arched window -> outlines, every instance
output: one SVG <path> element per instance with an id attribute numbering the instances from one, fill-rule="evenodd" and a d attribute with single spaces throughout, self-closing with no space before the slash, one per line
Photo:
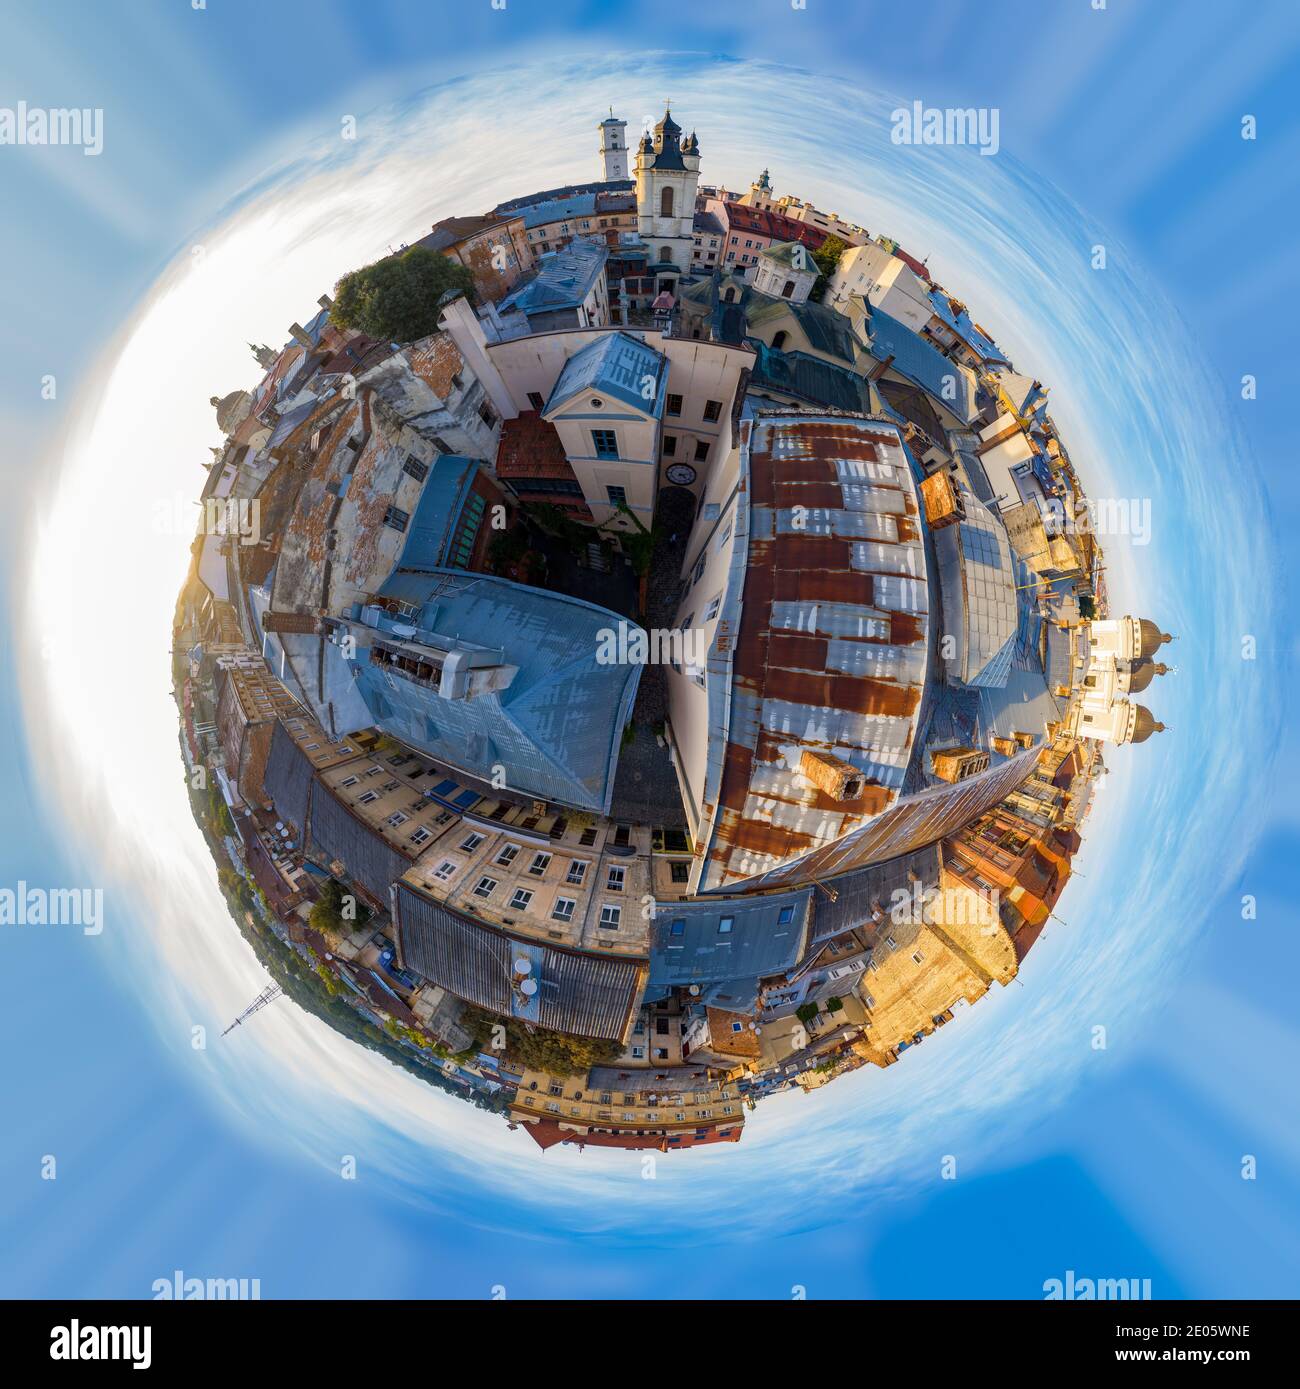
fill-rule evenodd
<path id="1" fill-rule="evenodd" d="M 728 287 L 724 292 L 723 298 L 724 302 L 734 302 L 736 298 L 736 292 L 734 288 Z"/>
<path id="2" fill-rule="evenodd" d="M 793 280 L 787 280 L 782 290 L 782 297 L 790 298 L 794 292 L 795 284 Z"/>
<path id="3" fill-rule="evenodd" d="M 661 193 L 661 211 L 660 215 L 663 217 L 672 217 L 674 214 L 674 202 L 673 187 L 670 185 L 662 188 Z"/>
<path id="4" fill-rule="evenodd" d="M 771 345 L 774 350 L 780 350 L 783 348 L 788 336 L 787 331 L 783 330 L 775 334 Z"/>

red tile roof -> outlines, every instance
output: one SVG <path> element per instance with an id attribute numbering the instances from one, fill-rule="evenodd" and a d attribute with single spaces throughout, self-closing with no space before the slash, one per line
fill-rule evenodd
<path id="1" fill-rule="evenodd" d="M 529 411 L 502 422 L 497 459 L 497 476 L 503 479 L 550 478 L 577 481 L 556 429 L 536 412 Z"/>
<path id="2" fill-rule="evenodd" d="M 685 1130 L 669 1135 L 646 1135 L 594 1133 L 579 1134 L 562 1130 L 556 1120 L 543 1119 L 536 1122 L 526 1122 L 523 1126 L 540 1148 L 546 1149 L 560 1143 L 576 1144 L 579 1148 L 591 1146 L 629 1150 L 646 1150 L 666 1151 L 717 1142 L 738 1142 L 744 1129 L 740 1121 L 709 1128 L 701 1135 L 695 1130 Z"/>

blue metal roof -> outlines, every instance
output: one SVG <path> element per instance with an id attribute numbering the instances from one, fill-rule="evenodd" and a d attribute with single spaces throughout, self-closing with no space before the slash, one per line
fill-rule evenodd
<path id="1" fill-rule="evenodd" d="M 706 1001 L 751 1002 L 760 979 L 789 970 L 800 959 L 806 941 L 811 890 L 805 889 L 748 899 L 700 899 L 696 901 L 659 904 L 651 924 L 650 989 L 656 990 L 698 984 Z"/>
<path id="2" fill-rule="evenodd" d="M 593 604 L 490 576 L 444 568 L 419 572 L 394 572 L 379 591 L 381 597 L 398 599 L 418 610 L 405 620 L 417 629 L 412 640 L 440 649 L 492 647 L 504 665 L 518 668 L 507 688 L 469 698 L 442 698 L 437 689 L 371 664 L 366 650 L 360 648 L 351 664 L 357 690 L 379 725 L 412 747 L 482 782 L 492 781 L 495 768 L 504 768 L 509 790 L 603 813 L 608 811 L 623 729 L 630 715 L 640 673 L 639 665 L 601 665 L 596 658 L 601 628 L 616 628 L 622 618 Z M 380 617 L 378 633 L 393 628 L 392 618 Z"/>
<path id="3" fill-rule="evenodd" d="M 869 325 L 872 356 L 881 361 L 892 356 L 891 366 L 950 409 L 966 424 L 975 417 L 974 391 L 968 378 L 955 364 L 908 327 L 883 311 L 873 307 Z"/>
<path id="4" fill-rule="evenodd" d="M 526 314 L 556 311 L 581 305 L 603 271 L 609 253 L 603 244 L 579 238 L 574 240 L 568 248 L 542 257 L 535 277 L 509 295 L 498 307 L 502 313 L 516 308 Z"/>
<path id="5" fill-rule="evenodd" d="M 937 289 L 930 291 L 929 298 L 936 314 L 955 331 L 988 362 L 1009 364 L 1009 360 L 991 339 L 976 326 L 965 309 L 959 314 L 953 313 L 948 295 Z"/>
<path id="6" fill-rule="evenodd" d="M 568 360 L 543 411 L 544 416 L 581 393 L 592 393 L 603 397 L 612 396 L 655 418 L 661 417 L 666 397 L 667 361 L 665 356 L 639 339 L 623 332 L 608 332 L 594 339 Z M 644 393 L 648 387 L 654 392 L 650 397 Z"/>
<path id="7" fill-rule="evenodd" d="M 545 200 L 528 206 L 521 211 L 527 229 L 575 217 L 590 217 L 596 213 L 596 194 L 592 192 Z"/>
<path id="8" fill-rule="evenodd" d="M 399 569 L 427 572 L 447 565 L 452 540 L 479 467 L 477 460 L 455 455 L 442 455 L 434 461 L 407 529 L 405 541 L 398 564 Z"/>

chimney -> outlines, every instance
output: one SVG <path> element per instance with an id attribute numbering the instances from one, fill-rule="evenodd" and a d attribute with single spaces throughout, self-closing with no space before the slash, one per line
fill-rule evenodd
<path id="1" fill-rule="evenodd" d="M 876 362 L 867 374 L 867 379 L 873 381 L 880 379 L 893 363 L 895 355 L 891 354 L 884 359 Z"/>
<path id="2" fill-rule="evenodd" d="M 803 776 L 832 799 L 839 802 L 860 799 L 863 793 L 865 782 L 864 774 L 856 767 L 835 755 L 804 749 L 798 769 Z"/>
<path id="3" fill-rule="evenodd" d="M 328 294 L 322 294 L 318 299 L 317 304 L 324 310 L 328 310 L 332 308 L 332 300 Z"/>
<path id="4" fill-rule="evenodd" d="M 314 350 L 314 345 L 310 337 L 300 323 L 295 322 L 290 325 L 289 331 L 290 337 L 308 353 Z"/>

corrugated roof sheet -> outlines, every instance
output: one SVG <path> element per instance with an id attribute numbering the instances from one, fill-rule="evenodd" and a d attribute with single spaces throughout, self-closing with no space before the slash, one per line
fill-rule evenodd
<path id="1" fill-rule="evenodd" d="M 731 697 L 725 751 L 701 887 L 715 887 L 761 874 L 831 842 L 882 813 L 900 793 L 910 756 L 928 667 L 929 599 L 917 488 L 898 428 L 882 420 L 833 415 L 759 414 L 741 442 L 748 489 L 748 549 L 740 621 L 730 658 Z M 803 752 L 830 753 L 862 771 L 861 795 L 841 802 L 809 782 L 798 771 Z"/>
<path id="2" fill-rule="evenodd" d="M 552 1030 L 611 1040 L 622 1040 L 638 1005 L 645 972 L 643 961 L 556 949 L 537 941 L 515 936 L 456 913 L 403 882 L 395 894 L 395 932 L 402 964 L 458 997 L 503 1016 L 520 1018 Z M 528 960 L 529 974 L 540 986 L 530 998 L 514 986 L 515 960 Z"/>
<path id="3" fill-rule="evenodd" d="M 942 591 L 945 634 L 956 639 L 957 649 L 948 667 L 950 677 L 969 685 L 999 687 L 1006 685 L 1016 638 L 1019 617 L 1014 562 L 1005 528 L 970 491 L 964 492 L 965 519 L 935 532 L 934 538 Z"/>
<path id="4" fill-rule="evenodd" d="M 263 784 L 280 817 L 290 823 L 301 833 L 307 826 L 309 797 L 314 776 L 314 769 L 308 756 L 300 749 L 282 723 L 277 721 L 273 733 Z"/>
<path id="5" fill-rule="evenodd" d="M 353 812 L 322 784 L 317 783 L 310 798 L 309 845 L 328 861 L 338 860 L 345 866 L 346 876 L 366 890 L 379 904 L 386 905 L 389 899 L 389 888 L 409 869 L 411 861 Z"/>

